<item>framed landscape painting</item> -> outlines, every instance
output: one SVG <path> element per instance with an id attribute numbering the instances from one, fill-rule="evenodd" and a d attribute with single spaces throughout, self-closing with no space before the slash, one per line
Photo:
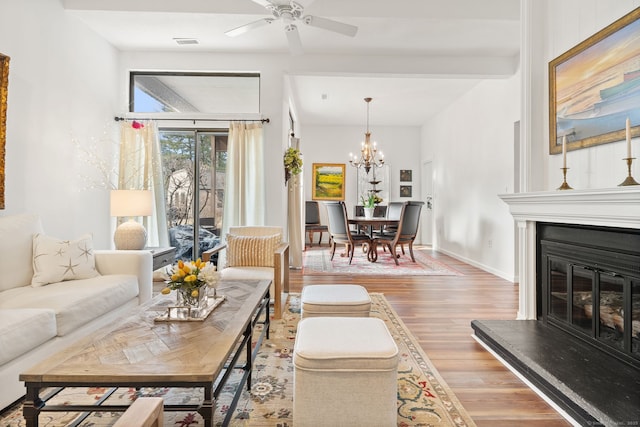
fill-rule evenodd
<path id="1" fill-rule="evenodd" d="M 325 200 L 332 201 L 344 200 L 345 196 L 345 164 L 313 163 L 312 188 L 312 200 Z"/>
<path id="2" fill-rule="evenodd" d="M 640 135 L 640 8 L 637 8 L 549 63 L 549 130 L 550 134 L 549 149 L 550 154 L 562 153 L 562 138 L 566 137 L 568 151 L 621 140 L 625 138 L 626 119 L 630 120 L 632 137 Z"/>

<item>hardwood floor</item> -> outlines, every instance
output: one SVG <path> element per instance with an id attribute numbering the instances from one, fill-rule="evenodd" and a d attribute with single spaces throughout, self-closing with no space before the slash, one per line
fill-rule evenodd
<path id="1" fill-rule="evenodd" d="M 517 286 L 496 276 L 445 255 L 433 251 L 431 255 L 462 272 L 465 276 L 424 276 L 384 277 L 347 275 L 303 276 L 301 270 L 291 270 L 290 281 L 291 292 L 300 292 L 304 285 L 326 283 L 351 283 L 363 285 L 370 292 L 382 292 L 420 343 L 422 347 L 437 369 L 479 427 L 505 427 L 509 426 L 542 427 L 571 426 L 560 415 L 472 338 L 471 319 L 515 319 L 518 302 Z"/>

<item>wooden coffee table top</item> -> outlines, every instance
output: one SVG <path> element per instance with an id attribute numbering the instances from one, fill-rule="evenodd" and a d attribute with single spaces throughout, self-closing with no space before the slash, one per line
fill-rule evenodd
<path id="1" fill-rule="evenodd" d="M 20 375 L 20 379 L 28 383 L 91 385 L 145 384 L 212 383 L 218 376 L 238 340 L 246 329 L 256 309 L 269 289 L 270 281 L 230 281 L 219 283 L 218 293 L 226 296 L 226 300 L 209 315 L 205 321 L 191 322 L 154 322 L 155 318 L 166 311 L 166 307 L 175 304 L 175 291 L 168 295 L 159 295 L 118 322 L 95 332 L 65 350 L 50 357 Z"/>

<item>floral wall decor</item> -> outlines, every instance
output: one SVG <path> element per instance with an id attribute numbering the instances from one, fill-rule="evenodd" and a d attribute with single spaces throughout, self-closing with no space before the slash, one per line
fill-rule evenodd
<path id="1" fill-rule="evenodd" d="M 297 175 L 302 171 L 302 167 L 303 163 L 300 150 L 290 147 L 285 152 L 283 161 L 284 165 L 285 175 L 285 185 L 292 176 Z"/>

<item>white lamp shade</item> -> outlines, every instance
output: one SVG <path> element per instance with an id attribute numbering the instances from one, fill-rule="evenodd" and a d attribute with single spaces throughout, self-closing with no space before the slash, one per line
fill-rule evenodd
<path id="1" fill-rule="evenodd" d="M 110 198 L 110 215 L 116 217 L 150 216 L 152 213 L 152 195 L 150 190 L 112 190 Z"/>

